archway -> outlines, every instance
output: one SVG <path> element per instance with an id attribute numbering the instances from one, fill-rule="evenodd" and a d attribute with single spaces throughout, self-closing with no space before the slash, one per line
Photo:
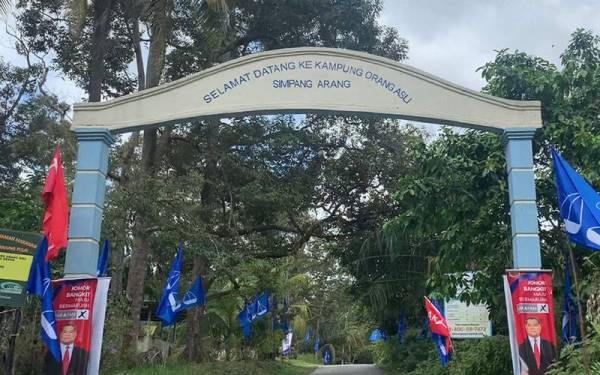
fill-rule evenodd
<path id="1" fill-rule="evenodd" d="M 405 65 L 385 58 L 354 51 L 313 47 L 277 50 L 246 56 L 170 83 L 101 103 L 75 104 L 72 128 L 78 141 L 77 170 L 75 178 L 69 227 L 69 242 L 65 267 L 66 276 L 95 275 L 105 194 L 109 149 L 114 140 L 113 134 L 166 125 L 192 119 L 263 114 L 293 113 L 366 114 L 478 129 L 502 134 L 507 164 L 514 269 L 540 269 L 541 263 L 532 151 L 532 139 L 536 129 L 541 127 L 541 104 L 537 101 L 513 101 L 486 95 L 464 88 Z"/>

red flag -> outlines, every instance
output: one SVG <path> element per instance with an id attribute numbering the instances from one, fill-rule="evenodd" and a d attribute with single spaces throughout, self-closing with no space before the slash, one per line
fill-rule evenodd
<path id="1" fill-rule="evenodd" d="M 446 337 L 446 351 L 449 353 L 451 350 L 452 346 L 450 338 L 450 332 L 446 320 L 437 308 L 431 302 L 426 296 L 425 298 L 425 307 L 429 321 L 429 325 L 431 332 Z"/>
<path id="2" fill-rule="evenodd" d="M 43 231 L 48 239 L 48 249 L 46 255 L 46 260 L 49 261 L 56 258 L 60 249 L 67 247 L 67 234 L 68 212 L 67 198 L 66 189 L 61 157 L 60 146 L 57 146 L 50 165 L 42 194 L 42 199 L 45 205 L 45 210 L 43 218 Z"/>

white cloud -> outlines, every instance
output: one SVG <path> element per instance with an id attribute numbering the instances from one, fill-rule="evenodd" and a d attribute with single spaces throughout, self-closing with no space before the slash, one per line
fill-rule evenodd
<path id="1" fill-rule="evenodd" d="M 440 1 L 428 0 L 415 1 L 403 0 L 385 0 L 382 23 L 396 27 L 401 35 L 407 39 L 410 46 L 408 64 L 469 88 L 479 90 L 484 83 L 476 69 L 494 58 L 496 54 L 494 50 L 505 48 L 517 49 L 546 59 L 558 65 L 560 55 L 567 45 L 571 34 L 578 26 L 600 32 L 600 19 L 592 16 L 600 13 L 600 2 L 586 0 L 574 2 L 563 0 L 536 1 L 530 0 L 483 1 L 465 0 Z"/>
<path id="2" fill-rule="evenodd" d="M 580 26 L 600 34 L 600 18 L 594 16 L 600 13 L 600 2 L 592 0 L 581 0 L 574 2 L 566 0 L 491 0 L 487 1 L 465 0 L 384 0 L 384 8 L 381 20 L 383 24 L 396 27 L 401 35 L 409 41 L 409 58 L 405 63 L 469 88 L 479 90 L 484 83 L 476 69 L 495 57 L 495 50 L 505 48 L 518 49 L 549 60 L 558 65 L 560 53 L 565 49 L 571 33 Z M 71 104 L 85 99 L 85 92 L 68 79 L 53 72 L 48 78 L 47 88 Z M 5 25 L 14 27 L 14 17 L 8 15 L 8 19 L 0 20 L 3 27 L 0 31 L 0 56 L 14 64 L 24 65 L 25 61 L 14 49 L 14 40 L 5 31 Z"/>

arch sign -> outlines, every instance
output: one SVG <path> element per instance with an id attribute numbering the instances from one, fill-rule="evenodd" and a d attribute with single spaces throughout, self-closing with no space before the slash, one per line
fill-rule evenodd
<path id="1" fill-rule="evenodd" d="M 349 50 L 322 48 L 293 48 L 254 54 L 231 61 L 167 84 L 104 102 L 75 104 L 72 128 L 78 140 L 77 171 L 73 194 L 65 272 L 70 275 L 95 274 L 104 199 L 109 149 L 115 134 L 176 123 L 188 120 L 263 114 L 292 113 L 314 113 L 356 115 L 375 115 L 486 130 L 503 135 L 508 173 L 514 268 L 540 269 L 541 263 L 531 141 L 536 129 L 541 127 L 541 104 L 537 101 L 514 101 L 486 95 L 467 89 L 398 62 L 381 57 Z"/>

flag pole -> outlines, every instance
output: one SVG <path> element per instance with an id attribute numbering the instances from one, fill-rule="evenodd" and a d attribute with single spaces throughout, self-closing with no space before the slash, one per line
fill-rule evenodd
<path id="1" fill-rule="evenodd" d="M 583 362 L 584 368 L 586 375 L 590 375 L 589 364 L 589 360 L 587 350 L 587 343 L 585 325 L 583 318 L 582 308 L 578 280 L 577 265 L 573 247 L 566 236 L 564 230 L 563 233 L 568 251 L 570 255 L 571 264 L 571 268 L 573 275 L 573 279 L 575 288 L 578 311 L 579 325 L 582 341 L 582 352 Z"/>

